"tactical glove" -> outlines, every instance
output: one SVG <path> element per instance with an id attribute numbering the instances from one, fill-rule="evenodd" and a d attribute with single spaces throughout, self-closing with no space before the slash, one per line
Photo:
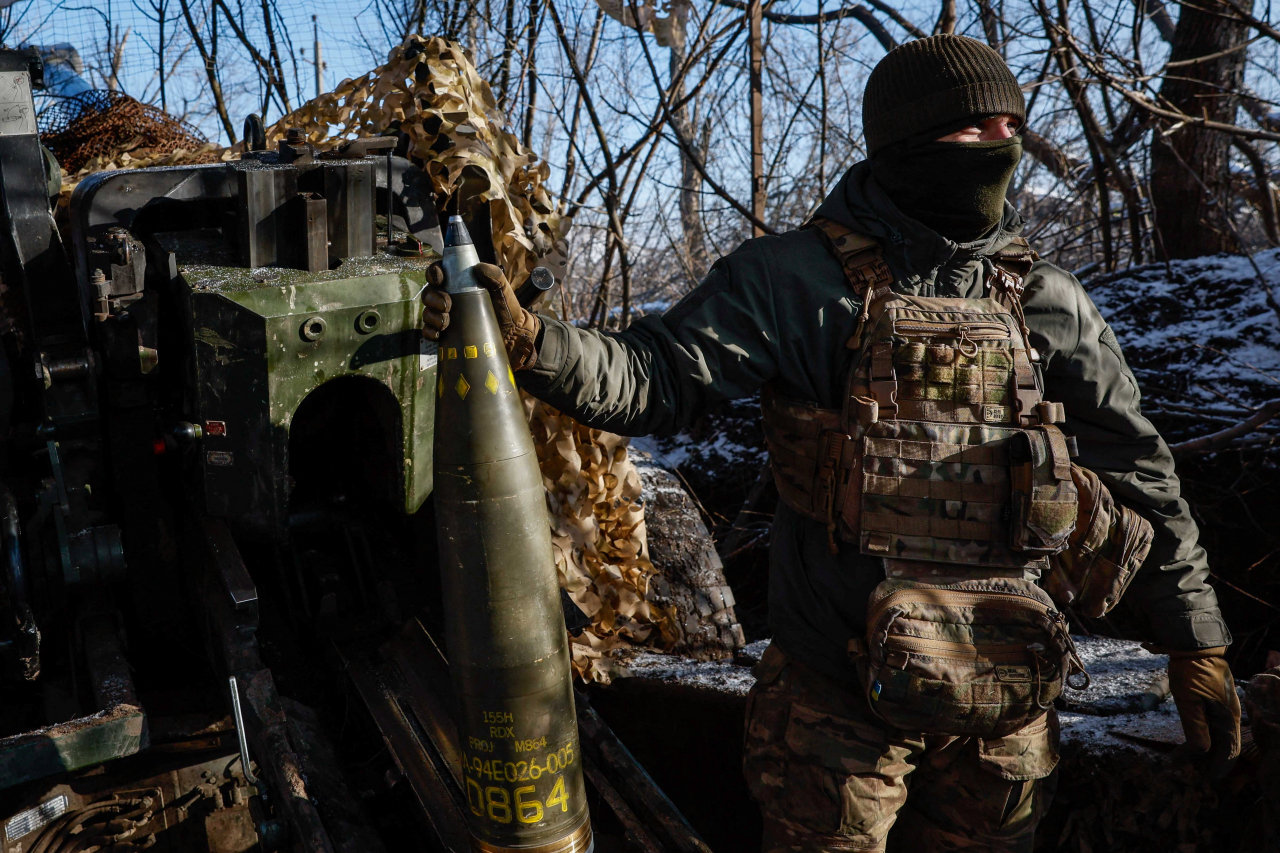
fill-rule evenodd
<path id="1" fill-rule="evenodd" d="M 518 371 L 531 367 L 536 363 L 536 340 L 541 331 L 541 322 L 537 315 L 520 306 L 513 289 L 500 268 L 494 265 L 482 263 L 473 268 L 476 283 L 488 291 L 512 369 Z M 444 289 L 445 273 L 442 264 L 437 263 L 429 267 L 426 274 L 428 285 L 423 294 L 423 336 L 429 340 L 436 341 L 448 326 L 452 299 Z"/>
<path id="2" fill-rule="evenodd" d="M 1208 754 L 1212 775 L 1220 775 L 1228 769 L 1231 761 L 1239 755 L 1241 744 L 1241 708 L 1230 669 L 1224 657 L 1225 646 L 1191 651 L 1169 651 L 1169 682 L 1186 736 L 1186 751 L 1197 755 Z"/>

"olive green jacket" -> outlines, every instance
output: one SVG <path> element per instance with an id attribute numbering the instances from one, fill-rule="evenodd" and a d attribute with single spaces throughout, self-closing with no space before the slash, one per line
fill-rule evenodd
<path id="1" fill-rule="evenodd" d="M 589 425 L 624 435 L 676 433 L 717 403 L 756 394 L 764 383 L 779 379 L 782 394 L 838 409 L 852 355 L 844 346 L 860 308 L 838 262 L 811 229 L 750 240 L 715 264 L 702 283 L 664 315 L 643 317 L 622 333 L 591 332 L 545 316 L 536 366 L 519 374 L 522 388 Z M 1228 645 L 1231 639 L 1207 580 L 1208 564 L 1165 443 L 1141 412 L 1139 389 L 1112 331 L 1075 277 L 1043 260 L 1028 274 L 1024 305 L 1032 343 L 1041 352 L 1046 399 L 1065 404 L 1068 431 L 1078 437 L 1079 464 L 1096 472 L 1116 497 L 1148 518 L 1157 533 L 1149 558 L 1126 596 L 1133 612 L 1146 623 L 1145 639 L 1178 649 Z M 848 673 L 847 640 L 863 633 L 867 596 L 884 575 L 880 562 L 846 543 L 832 556 L 823 525 L 779 505 L 772 530 L 769 614 L 775 640 L 791 655 L 838 678 Z M 898 211 L 860 163 L 851 168 L 817 212 L 879 240 L 901 291 L 926 296 L 979 297 L 991 267 L 986 255 L 1004 246 L 1022 227 L 1022 219 L 1009 205 L 997 234 L 977 243 L 960 247 Z"/>

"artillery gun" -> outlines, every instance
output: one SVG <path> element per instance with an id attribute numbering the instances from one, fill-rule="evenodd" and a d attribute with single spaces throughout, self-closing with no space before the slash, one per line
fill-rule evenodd
<path id="1" fill-rule="evenodd" d="M 296 133 L 267 151 L 259 120 L 246 122 L 247 151 L 235 162 L 98 173 L 77 186 L 60 232 L 51 210 L 51 161 L 37 137 L 30 91 L 41 84 L 41 62 L 32 51 L 0 50 L 0 342 L 0 853 L 69 853 L 80 850 L 265 851 L 489 850 L 469 836 L 464 818 L 475 811 L 463 774 L 446 657 L 436 642 L 443 622 L 432 493 L 438 351 L 420 335 L 420 302 L 426 268 L 444 247 L 430 183 L 389 137 L 358 140 L 321 154 Z M 586 703 L 577 708 L 597 849 L 707 850 L 696 834 Z M 280 695 L 286 693 L 345 711 L 337 746 L 307 707 Z M 483 215 L 470 228 L 481 260 L 494 260 Z M 521 290 L 534 297 L 547 286 L 544 279 Z M 509 762 L 489 774 L 522 772 Z"/>

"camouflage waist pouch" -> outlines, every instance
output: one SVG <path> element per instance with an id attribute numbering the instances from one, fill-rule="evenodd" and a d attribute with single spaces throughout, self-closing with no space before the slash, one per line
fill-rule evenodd
<path id="1" fill-rule="evenodd" d="M 1078 658 L 1064 617 L 1054 609 L 1051 598 L 1033 582 L 1019 578 L 972 579 L 944 585 L 897 579 L 883 581 L 872 593 L 869 605 L 864 671 L 870 706 L 890 726 L 909 731 L 961 736 L 1004 737 L 1022 728 L 1044 714 L 1061 693 L 1067 678 L 1080 673 L 1085 687 L 1088 679 Z"/>

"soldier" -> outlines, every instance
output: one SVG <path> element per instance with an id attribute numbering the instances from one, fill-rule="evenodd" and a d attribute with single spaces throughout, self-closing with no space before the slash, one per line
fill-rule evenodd
<path id="1" fill-rule="evenodd" d="M 748 241 L 715 264 L 701 284 L 664 315 L 643 317 L 622 333 L 597 333 L 522 309 L 498 267 L 481 267 L 522 389 L 594 427 L 627 435 L 672 434 L 718 403 L 762 392 L 766 433 L 775 438 L 785 404 L 799 427 L 863 406 L 861 424 L 875 423 L 877 409 L 850 384 L 866 304 L 892 294 L 978 300 L 1005 281 L 1036 361 L 1017 381 L 1066 406 L 1064 427 L 1079 448 L 1073 462 L 1096 473 L 1120 504 L 1131 508 L 1154 526 L 1154 543 L 1128 594 L 1151 644 L 1171 655 L 1170 682 L 1191 751 L 1233 758 L 1239 750 L 1239 704 L 1223 653 L 1232 640 L 1207 581 L 1207 560 L 1164 441 L 1140 411 L 1138 387 L 1111 329 L 1074 276 L 1034 255 L 1019 234 L 1024 221 L 1004 197 L 1021 155 L 1026 106 L 1018 83 L 997 53 L 976 40 L 945 34 L 907 43 L 891 51 L 871 72 L 863 101 L 863 125 L 869 158 L 851 167 L 804 229 Z M 783 497 L 772 528 L 769 606 L 773 642 L 756 669 L 757 682 L 749 697 L 744 770 L 765 819 L 764 851 L 884 850 L 890 833 L 901 850 L 1031 850 L 1035 828 L 1051 800 L 1058 730 L 1052 711 L 1008 737 L 986 738 L 898 730 L 877 716 L 851 650 L 864 634 L 869 594 L 885 579 L 887 562 L 848 542 L 859 532 L 837 524 L 842 503 L 828 492 L 826 515 L 812 509 L 823 484 L 806 480 L 820 451 L 801 441 L 787 452 L 771 439 L 771 457 Z M 428 288 L 423 333 L 433 340 L 448 323 L 449 298 L 441 289 Z M 881 414 L 910 394 L 901 383 L 878 397 Z M 1005 407 L 981 406 L 979 419 L 1005 419 Z M 849 455 L 836 446 L 831 464 L 846 467 Z"/>

